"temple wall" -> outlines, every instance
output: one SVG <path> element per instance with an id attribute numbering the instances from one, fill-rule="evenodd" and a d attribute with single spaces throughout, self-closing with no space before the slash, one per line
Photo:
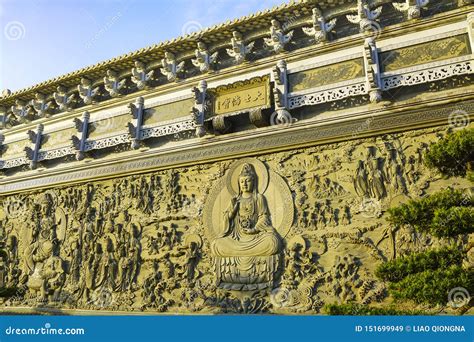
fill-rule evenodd
<path id="1" fill-rule="evenodd" d="M 352 140 L 253 156 L 158 170 L 152 172 L 4 196 L 0 216 L 0 241 L 3 246 L 3 265 L 0 281 L 8 287 L 18 288 L 15 296 L 3 301 L 1 310 L 14 310 L 19 307 L 77 310 L 184 313 L 266 312 L 319 314 L 324 304 L 351 301 L 384 305 L 387 301 L 386 285 L 375 277 L 374 270 L 378 264 L 411 251 L 418 251 L 437 245 L 438 241 L 403 228 L 396 231 L 385 221 L 387 208 L 448 186 L 463 188 L 470 186 L 461 179 L 443 179 L 423 166 L 423 154 L 431 144 L 447 133 L 448 126 L 421 129 Z M 248 239 L 232 235 L 232 230 L 244 227 L 242 209 L 246 203 L 239 194 L 239 182 L 245 164 L 256 174 L 253 192 L 255 197 L 254 208 L 258 213 L 259 231 Z M 237 216 L 232 217 L 227 209 L 240 202 Z M 248 251 L 242 255 L 231 255 L 235 251 Z M 225 232 L 226 223 L 230 232 Z"/>

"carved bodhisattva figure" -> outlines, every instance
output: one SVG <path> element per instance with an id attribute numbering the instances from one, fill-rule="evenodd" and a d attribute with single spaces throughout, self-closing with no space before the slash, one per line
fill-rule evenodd
<path id="1" fill-rule="evenodd" d="M 211 248 L 216 260 L 216 264 L 218 279 L 218 286 L 226 289 L 239 290 L 254 290 L 272 287 L 274 274 L 277 270 L 279 261 L 280 239 L 276 231 L 272 226 L 269 212 L 265 197 L 258 192 L 257 174 L 251 164 L 244 164 L 239 175 L 239 193 L 231 199 L 230 207 L 224 212 L 224 228 L 222 234 L 211 242 Z"/>

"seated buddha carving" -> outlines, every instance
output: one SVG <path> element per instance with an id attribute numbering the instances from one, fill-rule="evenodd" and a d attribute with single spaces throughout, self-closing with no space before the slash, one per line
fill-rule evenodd
<path id="1" fill-rule="evenodd" d="M 238 177 L 239 192 L 236 196 L 232 197 L 228 208 L 224 214 L 224 228 L 222 234 L 212 241 L 211 250 L 216 259 L 217 274 L 222 287 L 239 290 L 250 290 L 270 287 L 279 262 L 278 256 L 280 249 L 280 239 L 276 231 L 272 226 L 269 212 L 265 196 L 258 192 L 257 174 L 251 164 L 244 164 Z"/>

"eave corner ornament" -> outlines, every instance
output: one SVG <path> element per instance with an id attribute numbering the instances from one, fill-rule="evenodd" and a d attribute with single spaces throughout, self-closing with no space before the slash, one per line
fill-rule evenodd
<path id="1" fill-rule="evenodd" d="M 237 64 L 244 62 L 247 58 L 247 57 L 251 52 L 254 47 L 255 42 L 253 41 L 246 45 L 243 38 L 242 34 L 238 31 L 234 31 L 233 36 L 231 40 L 231 48 L 226 49 L 227 53 L 230 57 L 234 58 Z"/>
<path id="2" fill-rule="evenodd" d="M 265 45 L 272 49 L 275 53 L 279 53 L 283 51 L 285 47 L 291 40 L 293 36 L 294 31 L 289 31 L 286 35 L 283 28 L 281 24 L 278 20 L 274 19 L 271 22 L 270 34 L 270 38 L 264 38 Z"/>
<path id="3" fill-rule="evenodd" d="M 239 291 L 256 291 L 266 289 L 272 289 L 276 280 L 280 273 L 280 266 L 283 248 L 282 240 L 287 234 L 293 222 L 294 208 L 293 201 L 290 190 L 281 177 L 274 172 L 268 170 L 266 165 L 254 158 L 244 158 L 233 163 L 224 178 L 212 189 L 204 209 L 204 219 L 213 257 L 216 276 L 216 286 L 221 289 Z"/>
<path id="4" fill-rule="evenodd" d="M 336 24 L 337 18 L 334 18 L 328 21 L 326 21 L 325 17 L 320 9 L 315 7 L 312 11 L 313 12 L 312 19 L 312 27 L 303 27 L 302 29 L 305 34 L 309 36 L 314 37 L 316 45 L 322 42 L 327 41 L 327 34 L 332 30 L 333 30 Z"/>

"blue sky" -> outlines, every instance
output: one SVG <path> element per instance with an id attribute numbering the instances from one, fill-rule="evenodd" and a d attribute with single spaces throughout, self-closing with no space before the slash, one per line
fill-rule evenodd
<path id="1" fill-rule="evenodd" d="M 185 32 L 189 32 L 243 16 L 281 4 L 285 0 L 104 0 L 0 0 L 0 90 L 6 88 L 15 91 L 107 59 L 157 43 L 180 36 Z"/>

